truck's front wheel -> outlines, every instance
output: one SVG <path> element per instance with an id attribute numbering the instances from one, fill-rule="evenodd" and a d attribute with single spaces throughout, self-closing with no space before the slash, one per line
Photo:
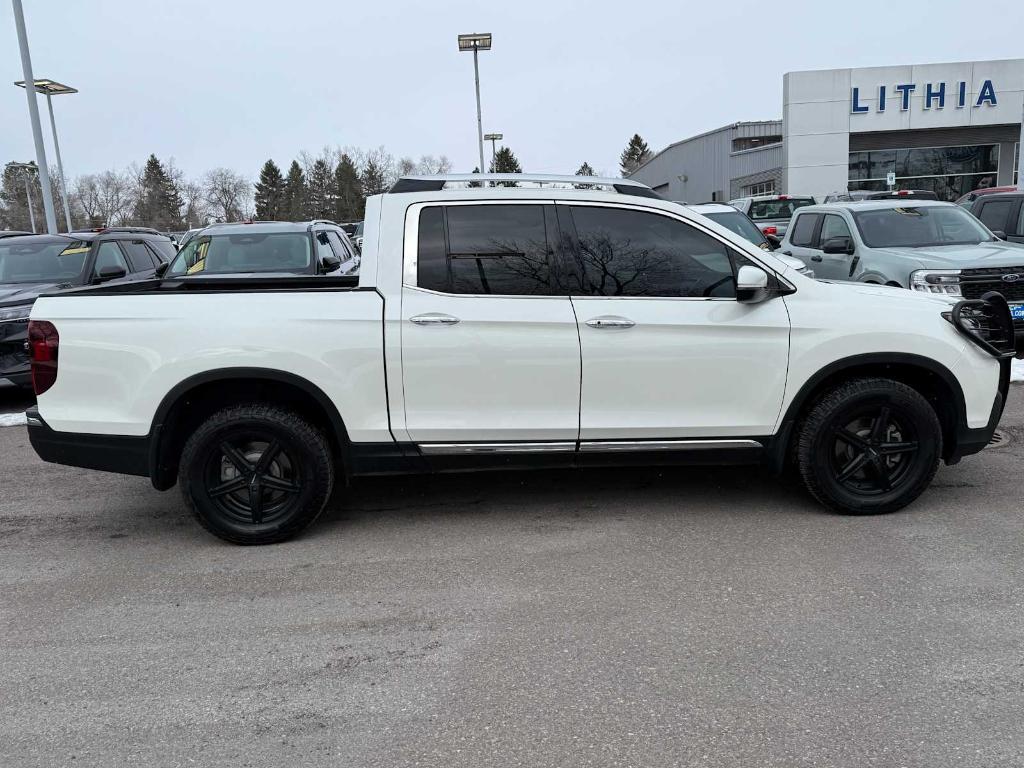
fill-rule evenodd
<path id="1" fill-rule="evenodd" d="M 826 506 L 846 514 L 875 514 L 895 511 L 914 501 L 934 478 L 942 452 L 942 429 L 935 412 L 923 395 L 903 383 L 881 378 L 866 378 L 846 382 L 825 393 L 809 411 L 799 428 L 797 454 L 800 472 L 809 491 Z"/>
<path id="2" fill-rule="evenodd" d="M 214 414 L 199 426 L 186 442 L 180 460 L 179 481 L 185 501 L 205 528 L 218 537 L 236 544 L 264 544 L 282 541 L 297 534 L 316 519 L 325 507 L 333 486 L 334 469 L 330 448 L 322 433 L 296 414 L 267 405 L 253 404 L 226 408 Z"/>

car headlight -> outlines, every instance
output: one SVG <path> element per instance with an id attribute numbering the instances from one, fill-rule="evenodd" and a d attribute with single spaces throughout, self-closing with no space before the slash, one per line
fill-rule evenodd
<path id="1" fill-rule="evenodd" d="M 960 284 L 960 270 L 918 270 L 911 273 L 910 278 L 910 286 L 912 290 L 935 294 L 939 294 L 958 297 L 962 296 Z"/>
<path id="2" fill-rule="evenodd" d="M 6 308 L 0 308 L 0 322 L 14 320 L 27 319 L 30 315 L 32 304 L 24 305 Z"/>

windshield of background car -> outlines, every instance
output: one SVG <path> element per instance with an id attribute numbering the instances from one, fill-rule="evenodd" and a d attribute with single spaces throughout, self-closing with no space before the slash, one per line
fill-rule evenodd
<path id="1" fill-rule="evenodd" d="M 974 245 L 993 240 L 993 235 L 979 222 L 962 208 L 954 206 L 923 206 L 902 208 L 898 207 L 853 212 L 862 240 L 870 247 L 876 248 L 895 247 L 920 247 L 950 245 Z"/>
<path id="2" fill-rule="evenodd" d="M 801 207 L 815 204 L 814 198 L 792 198 L 773 200 L 752 201 L 750 210 L 748 214 L 752 220 L 774 219 L 789 219 L 795 210 Z"/>
<path id="3" fill-rule="evenodd" d="M 308 272 L 311 266 L 310 237 L 306 232 L 290 232 L 286 233 L 256 233 L 207 235 L 194 238 L 177 255 L 165 274 L 169 276 L 266 272 Z"/>
<path id="4" fill-rule="evenodd" d="M 769 249 L 770 245 L 761 230 L 745 215 L 738 212 L 720 212 L 703 214 L 708 218 L 737 234 L 754 244 L 765 249 Z"/>
<path id="5" fill-rule="evenodd" d="M 0 241 L 0 283 L 62 283 L 76 280 L 82 272 L 90 246 L 89 242 L 72 240 L 46 243 L 19 242 L 15 239 Z"/>

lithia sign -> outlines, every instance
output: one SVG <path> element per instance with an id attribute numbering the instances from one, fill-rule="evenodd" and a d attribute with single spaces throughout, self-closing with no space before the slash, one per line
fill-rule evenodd
<path id="1" fill-rule="evenodd" d="M 947 82 L 927 83 L 924 87 L 923 108 L 927 110 L 933 108 L 944 109 L 948 101 L 957 109 L 968 106 L 968 83 L 964 81 L 957 81 L 954 88 L 947 88 Z M 886 85 L 878 85 L 875 111 L 879 113 L 885 112 L 889 101 L 895 101 L 902 112 L 910 109 L 911 95 L 919 87 L 915 84 L 896 84 L 890 93 Z M 991 80 L 985 80 L 971 104 L 972 107 L 993 106 L 997 105 L 997 95 Z M 868 113 L 871 109 L 870 105 L 860 103 L 860 88 L 854 86 L 851 90 L 851 114 Z"/>

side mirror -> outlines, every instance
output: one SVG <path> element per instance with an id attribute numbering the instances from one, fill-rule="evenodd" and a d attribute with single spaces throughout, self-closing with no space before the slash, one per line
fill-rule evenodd
<path id="1" fill-rule="evenodd" d="M 1004 231 L 1000 230 L 994 230 L 993 235 L 999 240 L 1003 240 L 1003 241 L 1007 240 L 1007 235 Z"/>
<path id="2" fill-rule="evenodd" d="M 120 265 L 109 265 L 101 268 L 94 282 L 100 283 L 123 278 L 127 276 L 127 271 L 125 267 Z"/>
<path id="3" fill-rule="evenodd" d="M 769 278 L 766 272 L 758 267 L 743 264 L 739 269 L 737 276 L 736 287 L 737 300 L 743 303 L 757 303 L 769 297 L 768 287 Z"/>
<path id="4" fill-rule="evenodd" d="M 778 250 L 781 246 L 781 239 L 777 235 L 767 234 L 765 236 L 772 248 L 772 250 Z"/>
<path id="5" fill-rule="evenodd" d="M 321 261 L 321 272 L 326 274 L 334 271 L 341 267 L 342 261 L 335 255 L 330 255 L 322 257 Z"/>
<path id="6" fill-rule="evenodd" d="M 826 254 L 836 254 L 853 255 L 855 248 L 852 239 L 845 236 L 840 236 L 828 239 L 822 243 L 822 251 Z"/>
<path id="7" fill-rule="evenodd" d="M 169 262 L 162 262 L 156 267 L 155 272 L 155 277 L 162 278 L 165 273 L 169 267 Z"/>

